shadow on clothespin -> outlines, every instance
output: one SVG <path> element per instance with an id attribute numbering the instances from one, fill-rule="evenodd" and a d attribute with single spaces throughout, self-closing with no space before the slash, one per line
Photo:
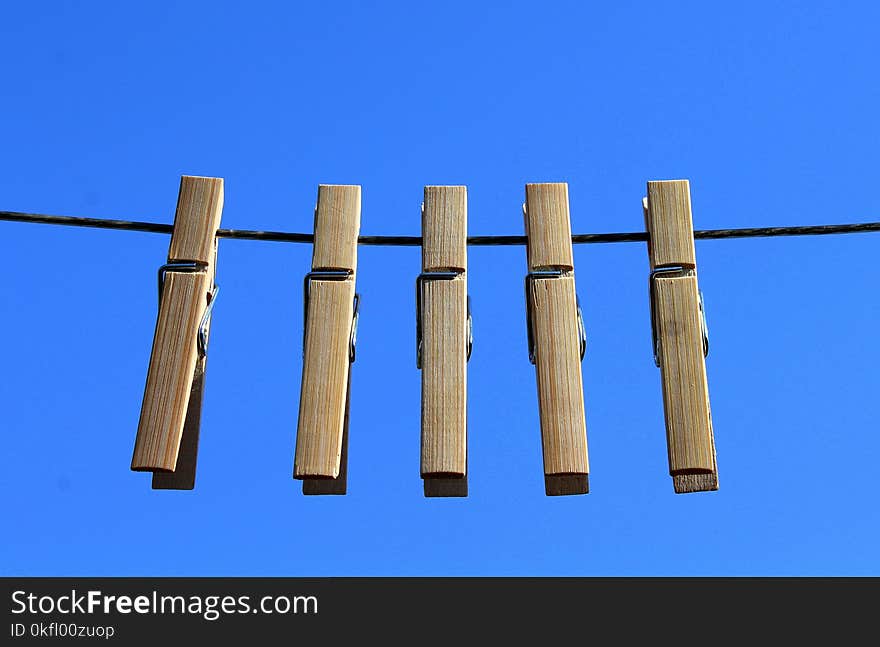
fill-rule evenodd
<path id="1" fill-rule="evenodd" d="M 589 472 L 581 365 L 586 345 L 586 336 L 575 286 L 568 192 L 567 183 L 526 184 L 526 199 L 524 210 L 527 243 L 528 273 L 525 280 L 527 331 L 530 362 L 535 364 L 542 440 L 546 495 L 585 494 L 589 492 Z"/>
<path id="2" fill-rule="evenodd" d="M 304 287 L 303 369 L 293 478 L 303 480 L 303 494 L 345 494 L 347 489 L 347 453 L 350 401 L 351 365 L 355 359 L 355 350 L 359 297 L 355 292 L 357 248 L 361 211 L 361 186 L 339 185 L 320 185 L 315 215 L 312 271 L 305 276 Z"/>
<path id="3" fill-rule="evenodd" d="M 687 180 L 649 181 L 643 207 L 648 237 L 648 250 L 650 262 L 649 290 L 654 361 L 661 371 L 661 376 L 667 437 L 669 468 L 676 494 L 718 490 L 718 476 L 705 361 L 708 351 L 708 337 L 702 295 L 698 286 L 689 184 Z"/>
<path id="4" fill-rule="evenodd" d="M 141 413 L 131 465 L 133 471 L 153 471 L 152 485 L 154 489 L 190 490 L 194 488 L 210 319 L 218 289 L 214 282 L 217 251 L 217 234 L 223 207 L 223 179 L 182 176 L 167 264 L 159 268 L 159 309 Z"/>
<path id="5" fill-rule="evenodd" d="M 467 292 L 467 190 L 465 186 L 425 186 L 422 210 L 422 271 L 416 279 L 416 365 L 422 372 L 421 457 L 420 469 L 425 497 L 466 497 L 468 493 L 467 470 L 467 408 L 466 404 L 467 364 L 472 349 L 472 330 L 469 298 Z"/>

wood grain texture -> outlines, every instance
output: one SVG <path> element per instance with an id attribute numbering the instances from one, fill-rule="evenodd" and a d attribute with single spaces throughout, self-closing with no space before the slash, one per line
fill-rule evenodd
<path id="1" fill-rule="evenodd" d="M 531 282 L 529 294 L 533 304 L 533 325 L 539 410 L 541 423 L 545 475 L 555 477 L 567 475 L 585 475 L 589 473 L 585 417 L 576 306 L 575 280 L 571 275 L 558 278 L 539 279 Z M 548 494 L 586 493 L 586 479 L 567 479 L 553 478 L 546 482 Z"/>
<path id="2" fill-rule="evenodd" d="M 663 267 L 683 268 L 673 274 L 660 274 L 653 277 L 651 287 L 654 303 L 654 324 L 658 341 L 658 361 L 660 365 L 668 450 L 669 469 L 676 493 L 718 490 L 717 466 L 703 343 L 689 182 L 685 180 L 647 182 L 647 196 L 642 202 L 649 239 L 648 248 L 651 270 Z"/>
<path id="3" fill-rule="evenodd" d="M 696 266 L 689 184 L 688 180 L 672 180 L 668 181 L 650 181 L 647 185 L 647 211 L 646 220 L 649 237 L 649 251 L 652 269 L 659 267 L 680 265 L 689 268 Z"/>
<path id="4" fill-rule="evenodd" d="M 174 472 L 162 471 L 153 471 L 151 489 L 164 490 L 193 490 L 195 485 L 202 405 L 204 391 L 206 364 L 206 356 L 201 356 L 197 360 L 185 416 L 176 465 Z"/>
<path id="5" fill-rule="evenodd" d="M 690 493 L 710 491 L 717 491 L 719 488 L 718 476 L 716 472 L 703 472 L 699 473 L 681 473 L 672 475 L 673 479 L 674 489 L 676 493 Z"/>
<path id="6" fill-rule="evenodd" d="M 345 495 L 347 491 L 348 471 L 348 459 L 351 381 L 351 365 L 349 365 L 347 388 L 347 394 L 344 413 L 342 443 L 338 475 L 334 478 L 307 478 L 302 480 L 302 491 L 304 495 Z"/>
<path id="7" fill-rule="evenodd" d="M 198 357 L 197 340 L 198 327 L 206 306 L 210 278 L 206 272 L 190 273 L 167 273 L 159 311 L 131 468 L 137 471 L 162 470 L 175 471 L 182 432 Z"/>
<path id="8" fill-rule="evenodd" d="M 199 356 L 197 344 L 198 328 L 208 303 L 210 290 L 213 286 L 217 252 L 216 232 L 219 227 L 224 197 L 224 184 L 221 178 L 182 176 L 168 261 L 194 261 L 204 266 L 203 271 L 192 273 L 167 271 L 160 303 L 131 468 L 137 471 L 154 471 L 153 488 L 158 489 L 191 489 L 194 485 L 205 368 L 205 358 Z"/>
<path id="9" fill-rule="evenodd" d="M 465 476 L 467 464 L 466 366 L 467 312 L 467 284 L 464 275 L 454 279 L 427 281 L 423 286 L 422 401 L 421 471 L 422 477 L 433 475 Z"/>
<path id="10" fill-rule="evenodd" d="M 173 232 L 170 244 L 168 257 L 169 261 L 195 261 L 205 264 L 210 264 L 214 261 L 216 232 L 220 224 L 224 198 L 224 184 L 222 178 L 183 176 L 181 180 Z"/>
<path id="11" fill-rule="evenodd" d="M 573 256 L 569 208 L 568 187 L 567 183 L 534 183 L 526 185 L 525 225 L 528 241 L 527 250 L 529 270 L 551 268 L 573 270 Z"/>
<path id="12" fill-rule="evenodd" d="M 195 485 L 201 419 L 207 367 L 207 356 L 200 354 L 196 363 L 181 438 L 176 467 L 173 472 L 154 471 L 152 478 L 152 489 L 193 490 Z M 213 259 L 207 264 L 205 272 L 209 278 L 208 286 L 214 286 L 218 241 L 215 237 Z M 206 345 L 210 336 L 211 319 L 209 318 L 205 325 Z"/>
<path id="13" fill-rule="evenodd" d="M 326 269 L 345 269 L 355 271 L 357 259 L 357 241 L 360 227 L 361 207 L 361 187 L 356 185 L 320 185 L 314 223 L 314 242 L 312 264 L 313 270 Z"/>
<path id="14" fill-rule="evenodd" d="M 152 489 L 163 490 L 192 490 L 195 486 L 202 409 L 205 386 L 207 365 L 207 356 L 200 354 L 197 359 L 185 416 L 175 470 L 171 472 L 156 470 L 152 476 Z M 205 273 L 209 278 L 208 286 L 214 285 L 218 242 L 215 237 L 214 244 L 214 255 L 206 267 Z M 206 343 L 210 338 L 210 318 L 205 325 Z"/>
<path id="15" fill-rule="evenodd" d="M 355 286 L 354 277 L 344 280 L 315 280 L 311 282 L 310 297 L 307 315 L 301 392 L 294 471 L 294 478 L 334 478 L 339 477 L 349 369 L 349 346 Z"/>
<path id="16" fill-rule="evenodd" d="M 314 243 L 312 263 L 312 270 L 350 270 L 351 276 L 345 280 L 311 280 L 305 332 L 302 381 L 293 477 L 303 480 L 303 494 L 345 494 L 347 487 L 347 456 L 351 374 L 350 345 L 357 260 L 357 248 L 361 210 L 361 187 L 352 185 L 320 185 L 315 213 Z"/>
<path id="17" fill-rule="evenodd" d="M 667 434 L 670 475 L 686 477 L 674 481 L 676 488 L 699 486 L 701 479 L 691 478 L 701 473 L 717 474 L 715 450 L 709 405 L 708 386 L 703 350 L 698 298 L 697 277 L 693 274 L 679 277 L 656 277 L 653 284 L 657 327 L 660 340 L 659 353 Z M 717 489 L 717 477 L 713 477 L 714 486 L 706 489 Z"/>
<path id="18" fill-rule="evenodd" d="M 422 219 L 422 265 L 423 271 L 451 270 L 464 272 L 467 268 L 467 191 L 465 186 L 425 186 Z"/>
<path id="19" fill-rule="evenodd" d="M 422 216 L 422 272 L 450 271 L 459 273 L 454 278 L 428 279 L 422 285 L 422 347 L 421 475 L 424 480 L 425 497 L 467 496 L 467 275 L 467 192 L 465 186 L 425 186 Z"/>

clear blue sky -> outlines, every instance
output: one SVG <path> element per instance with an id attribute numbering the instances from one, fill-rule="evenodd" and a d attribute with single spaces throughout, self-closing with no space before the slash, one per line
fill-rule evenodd
<path id="1" fill-rule="evenodd" d="M 475 345 L 469 368 L 470 498 L 426 501 L 419 477 L 420 375 L 414 365 L 413 283 L 421 265 L 418 248 L 360 248 L 358 286 L 363 299 L 357 362 L 354 367 L 348 497 L 305 497 L 291 477 L 301 368 L 302 276 L 310 269 L 309 245 L 222 241 L 196 491 L 151 492 L 148 475 L 128 471 L 155 321 L 155 270 L 166 258 L 168 239 L 162 235 L 0 223 L 0 251 L 7 281 L 0 304 L 0 428 L 2 432 L 2 575 L 880 575 L 877 467 L 880 462 L 878 235 L 697 242 L 697 256 L 713 345 L 708 365 L 721 491 L 676 497 L 667 470 L 659 371 L 652 364 L 644 244 L 576 246 L 577 284 L 591 341 L 583 371 L 593 493 L 579 497 L 544 497 L 534 369 L 527 361 L 522 286 L 527 261 L 522 247 L 469 250 Z M 318 182 L 363 185 L 362 234 L 418 234 L 424 184 L 467 184 L 470 234 L 521 234 L 525 182 L 567 181 L 575 232 L 642 230 L 641 199 L 648 179 L 689 178 L 698 229 L 880 220 L 877 3 L 382 3 L 149 3 L 7 3 L 0 18 L 0 209 L 171 222 L 181 173 L 226 178 L 226 227 L 310 231 Z"/>

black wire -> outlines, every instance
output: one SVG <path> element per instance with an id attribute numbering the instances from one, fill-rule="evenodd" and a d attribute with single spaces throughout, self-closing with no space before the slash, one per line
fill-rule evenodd
<path id="1" fill-rule="evenodd" d="M 0 211 L 0 220 L 32 223 L 75 226 L 157 233 L 171 234 L 173 230 L 173 225 L 157 223 L 120 220 L 87 218 L 83 217 L 61 216 Z"/>
<path id="2" fill-rule="evenodd" d="M 694 239 L 714 239 L 822 235 L 854 233 L 880 232 L 880 222 L 845 224 L 699 230 L 694 231 Z M 35 214 L 16 212 L 0 211 L 0 220 L 44 224 L 62 225 L 167 234 L 172 234 L 173 226 L 169 224 L 135 221 Z M 219 229 L 216 235 L 220 238 L 300 243 L 313 243 L 313 235 L 304 233 L 252 230 Z M 647 240 L 647 232 L 624 232 L 620 233 L 574 234 L 571 241 L 576 244 L 587 244 L 633 242 L 643 242 Z M 384 246 L 419 246 L 423 242 L 420 236 L 362 236 L 357 240 L 361 245 Z M 510 246 L 526 244 L 526 237 L 521 235 L 501 235 L 497 236 L 471 236 L 466 240 L 469 246 Z"/>

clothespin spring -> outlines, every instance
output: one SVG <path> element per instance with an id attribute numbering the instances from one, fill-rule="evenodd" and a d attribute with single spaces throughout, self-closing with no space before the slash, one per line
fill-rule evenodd
<path id="1" fill-rule="evenodd" d="M 312 280 L 327 280 L 342 281 L 351 277 L 353 273 L 351 270 L 318 270 L 307 273 L 304 278 L 304 307 L 303 312 L 304 316 L 303 337 L 303 357 L 305 354 L 305 347 L 309 301 L 310 299 L 310 286 Z M 353 364 L 356 358 L 356 352 L 357 330 L 359 318 L 359 307 L 360 295 L 356 292 L 353 299 L 353 305 L 352 322 L 349 340 L 349 361 Z"/>
<path id="2" fill-rule="evenodd" d="M 460 272 L 452 271 L 434 271 L 420 273 L 416 280 L 416 367 L 422 369 L 421 353 L 423 336 L 422 321 L 423 299 L 423 289 L 424 283 L 430 280 L 452 280 L 462 275 Z M 466 359 L 469 361 L 472 352 L 473 342 L 473 329 L 471 309 L 471 299 L 468 294 L 466 307 L 467 311 L 467 342 Z"/>
<path id="3" fill-rule="evenodd" d="M 655 293 L 654 288 L 655 279 L 662 276 L 677 277 L 691 276 L 695 274 L 694 269 L 681 266 L 668 266 L 655 269 L 649 275 L 649 299 L 651 315 L 652 343 L 654 362 L 656 366 L 660 368 L 660 336 L 658 330 Z M 703 292 L 698 290 L 698 302 L 703 350 L 704 358 L 709 355 L 709 336 L 704 303 Z"/>
<path id="4" fill-rule="evenodd" d="M 199 354 L 200 357 L 205 357 L 207 353 L 208 337 L 208 326 L 219 289 L 218 285 L 214 284 L 207 296 L 207 304 L 199 325 L 197 341 Z M 205 271 L 206 267 L 204 264 L 192 261 L 182 261 L 163 264 L 158 271 L 158 290 L 159 304 L 161 305 L 164 289 L 166 272 L 193 273 Z"/>
<path id="5" fill-rule="evenodd" d="M 559 278 L 566 275 L 565 271 L 557 269 L 548 269 L 546 270 L 536 270 L 528 273 L 525 278 L 526 318 L 526 323 L 528 346 L 528 354 L 530 363 L 534 365 L 536 361 L 533 325 L 533 306 L 530 294 L 530 289 L 533 281 L 538 279 Z M 582 362 L 586 353 L 587 337 L 579 297 L 576 295 L 576 303 L 578 334 L 580 351 L 580 358 Z"/>

